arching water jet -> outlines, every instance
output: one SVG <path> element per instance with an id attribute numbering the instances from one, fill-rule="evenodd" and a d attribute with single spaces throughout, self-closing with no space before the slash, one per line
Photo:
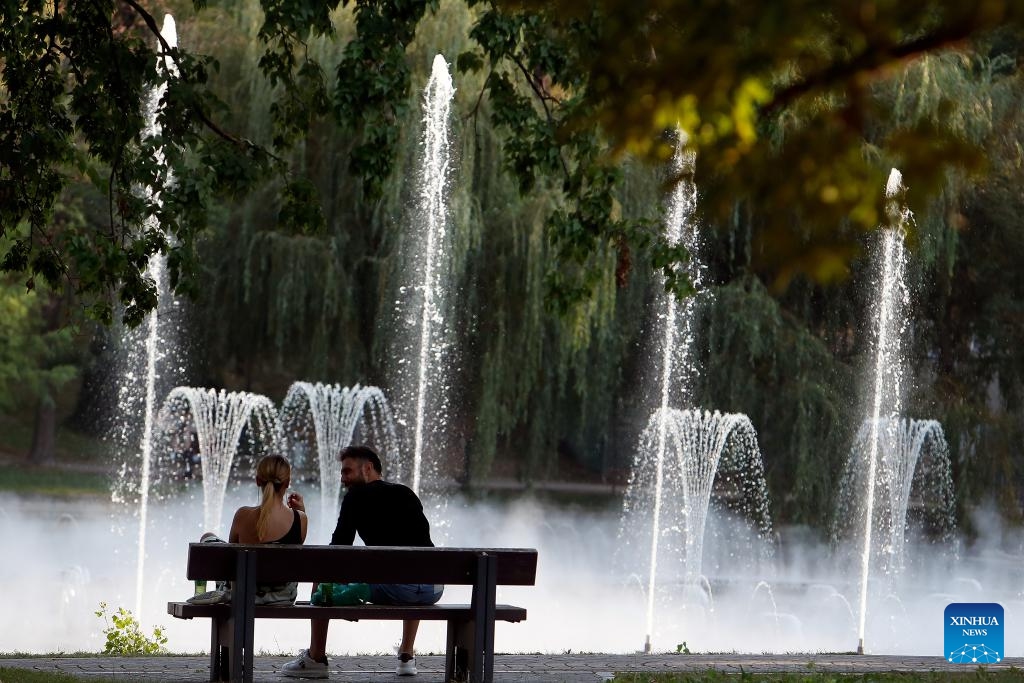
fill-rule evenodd
<path id="1" fill-rule="evenodd" d="M 642 527 L 645 532 L 658 491 L 652 485 L 661 477 L 660 517 L 656 535 L 661 563 L 682 571 L 670 577 L 666 569 L 656 569 L 652 582 L 649 577 L 647 591 L 657 591 L 659 582 L 670 580 L 689 586 L 701 585 L 705 528 L 712 497 L 717 494 L 718 499 L 752 525 L 763 540 L 771 536 L 771 525 L 763 466 L 754 428 L 745 415 L 669 408 L 652 415 L 641 437 L 638 456 L 626 495 L 622 537 L 637 537 Z M 649 646 L 653 632 L 653 597 L 647 594 L 649 633 L 645 644 Z M 665 450 L 660 464 L 655 457 L 658 447 Z"/>
<path id="2" fill-rule="evenodd" d="M 402 478 L 401 463 L 395 462 L 397 454 L 397 440 L 391 411 L 383 392 L 377 387 L 356 385 L 350 388 L 319 383 L 297 382 L 290 387 L 280 411 L 282 428 L 291 453 L 311 430 L 318 457 L 321 497 L 321 533 L 329 534 L 337 514 L 337 503 L 340 492 L 340 463 L 337 456 L 344 447 L 351 444 L 357 432 L 362 442 L 376 446 L 388 477 Z"/>
<path id="3" fill-rule="evenodd" d="M 235 463 L 243 433 L 248 437 L 248 453 L 253 467 L 260 456 L 283 451 L 283 441 L 276 408 L 270 398 L 252 393 L 188 387 L 177 387 L 169 395 L 161 408 L 158 424 L 163 438 L 179 443 L 189 440 L 179 438 L 182 433 L 194 430 L 198 443 L 203 488 L 204 530 L 220 533 L 223 504 L 229 478 Z M 173 449 L 167 449 L 168 456 L 174 458 L 181 456 Z"/>

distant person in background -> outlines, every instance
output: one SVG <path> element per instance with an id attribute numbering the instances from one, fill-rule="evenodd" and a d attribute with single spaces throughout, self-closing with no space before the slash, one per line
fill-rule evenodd
<path id="1" fill-rule="evenodd" d="M 181 479 L 194 479 L 200 472 L 201 460 L 198 441 L 198 435 L 194 426 L 190 425 L 187 431 L 178 433 L 172 436 L 171 449 L 180 456 L 182 466 Z"/>
<path id="2" fill-rule="evenodd" d="M 349 446 L 341 451 L 341 480 L 346 489 L 336 528 L 331 540 L 331 545 L 352 545 L 357 533 L 366 546 L 399 546 L 432 547 L 428 522 L 424 514 L 421 502 L 415 493 L 404 485 L 385 481 L 382 477 L 382 464 L 376 452 L 368 446 Z M 358 604 L 362 602 L 392 605 L 425 605 L 437 603 L 443 592 L 443 586 L 431 584 L 348 584 L 332 590 L 332 600 L 327 604 Z M 313 619 L 311 623 L 311 646 L 281 668 L 281 675 L 302 678 L 328 678 L 326 648 L 329 619 Z M 419 620 L 404 620 L 396 673 L 400 676 L 416 675 L 414 644 L 419 624 Z M 324 594 L 314 585 L 313 603 Z"/>
<path id="3" fill-rule="evenodd" d="M 257 486 L 261 491 L 261 503 L 257 506 L 242 506 L 235 512 L 229 533 L 229 542 L 248 544 L 302 544 L 306 538 L 308 522 L 300 494 L 292 493 L 285 498 L 290 483 L 291 467 L 287 459 L 279 454 L 262 457 L 257 465 L 255 480 Z M 297 583 L 291 582 L 287 584 L 269 585 L 258 585 L 256 591 L 256 604 L 266 605 L 271 604 L 294 603 L 297 593 Z M 230 592 L 223 583 L 215 590 L 199 594 L 187 601 L 195 604 L 208 604 L 230 601 Z M 201 539 L 203 543 L 224 541 L 211 532 L 206 532 Z"/>

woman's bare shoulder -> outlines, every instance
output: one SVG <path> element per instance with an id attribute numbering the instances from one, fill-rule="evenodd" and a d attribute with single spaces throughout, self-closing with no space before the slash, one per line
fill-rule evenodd
<path id="1" fill-rule="evenodd" d="M 234 517 L 237 519 L 242 519 L 251 516 L 258 515 L 259 511 L 259 507 L 253 506 L 240 506 L 236 511 Z"/>

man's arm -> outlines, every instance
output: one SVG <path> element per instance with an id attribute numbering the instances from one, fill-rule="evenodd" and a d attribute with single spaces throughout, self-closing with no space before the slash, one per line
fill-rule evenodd
<path id="1" fill-rule="evenodd" d="M 353 501 L 355 497 L 351 489 L 343 497 L 337 524 L 330 541 L 330 545 L 353 545 L 356 532 L 356 521 L 354 511 L 354 505 Z"/>

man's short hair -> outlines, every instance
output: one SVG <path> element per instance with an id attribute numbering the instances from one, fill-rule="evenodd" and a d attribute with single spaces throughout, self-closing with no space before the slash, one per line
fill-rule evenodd
<path id="1" fill-rule="evenodd" d="M 382 464 L 380 458 L 374 449 L 365 445 L 356 445 L 352 446 L 348 446 L 342 449 L 339 456 L 339 460 L 343 460 L 347 458 L 351 458 L 372 463 L 374 469 L 378 474 L 382 474 Z"/>

